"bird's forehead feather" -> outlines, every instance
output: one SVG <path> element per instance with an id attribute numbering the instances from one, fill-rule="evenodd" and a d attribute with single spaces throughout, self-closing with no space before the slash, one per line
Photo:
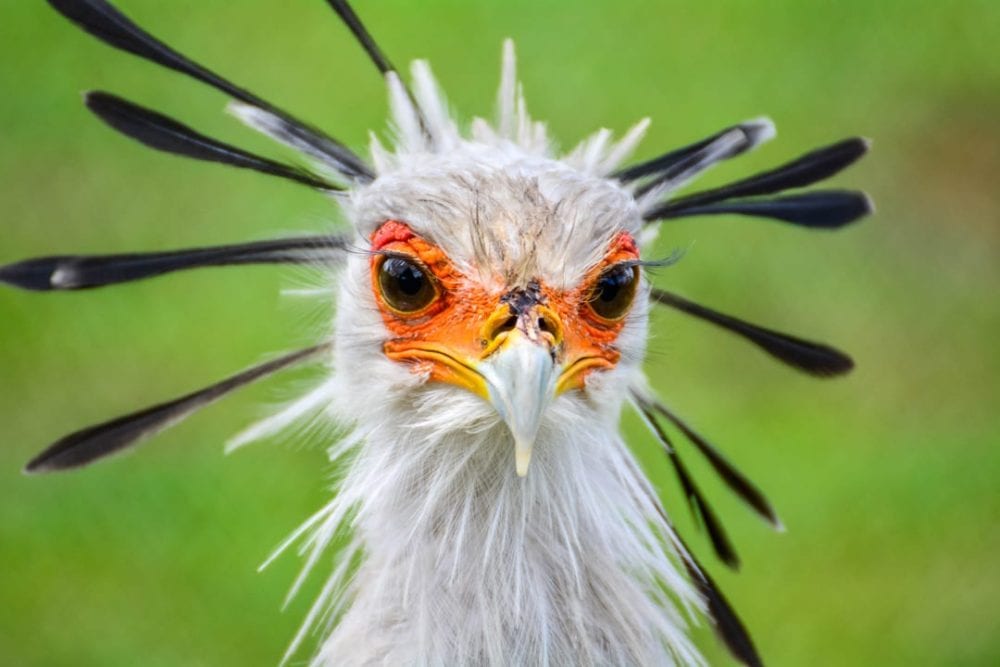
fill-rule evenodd
<path id="1" fill-rule="evenodd" d="M 350 214 L 361 237 L 368 238 L 386 220 L 404 221 L 414 232 L 442 248 L 455 265 L 484 279 L 497 278 L 508 284 L 540 279 L 556 287 L 571 287 L 605 256 L 612 239 L 622 230 L 637 235 L 642 223 L 633 196 L 614 181 L 579 172 L 557 160 L 523 154 L 514 149 L 465 142 L 458 150 L 444 154 L 412 154 L 391 172 L 382 174 L 370 185 L 353 193 Z"/>

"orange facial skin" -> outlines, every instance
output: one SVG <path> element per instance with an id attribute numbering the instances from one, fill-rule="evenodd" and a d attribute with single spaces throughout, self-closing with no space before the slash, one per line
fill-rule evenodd
<path id="1" fill-rule="evenodd" d="M 484 378 L 475 370 L 477 365 L 504 344 L 514 312 L 504 300 L 504 292 L 486 287 L 461 273 L 440 248 L 417 235 L 405 223 L 391 220 L 382 224 L 371 236 L 371 273 L 372 287 L 384 322 L 392 337 L 384 343 L 384 352 L 390 359 L 409 364 L 414 372 L 426 374 L 429 380 L 457 385 L 486 398 L 488 393 Z M 597 368 L 612 368 L 621 356 L 614 344 L 624 324 L 624 317 L 612 322 L 599 316 L 588 305 L 595 283 L 604 270 L 618 262 L 638 260 L 638 251 L 632 236 L 622 231 L 613 240 L 605 257 L 576 287 L 568 290 L 556 289 L 544 284 L 537 285 L 541 301 L 532 307 L 532 331 L 526 332 L 528 337 L 551 347 L 557 363 L 565 365 L 557 386 L 557 393 L 583 388 L 587 375 Z M 435 284 L 437 294 L 430 304 L 416 312 L 404 313 L 393 308 L 382 295 L 378 280 L 379 268 L 387 256 L 403 257 L 420 266 Z"/>
<path id="2" fill-rule="evenodd" d="M 574 352 L 568 358 L 570 364 L 556 389 L 561 393 L 570 389 L 582 389 L 590 372 L 596 369 L 611 369 L 618 361 L 621 355 L 614 344 L 624 325 L 625 317 L 614 320 L 607 320 L 594 312 L 589 303 L 597 279 L 609 267 L 624 261 L 635 261 L 639 259 L 638 249 L 633 238 L 627 232 L 620 232 L 613 240 L 605 257 L 575 288 L 567 291 L 554 289 L 542 286 L 543 293 L 564 324 L 565 347 Z"/>

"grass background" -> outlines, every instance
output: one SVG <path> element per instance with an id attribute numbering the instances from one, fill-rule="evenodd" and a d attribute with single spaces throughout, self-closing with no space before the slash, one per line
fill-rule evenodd
<path id="1" fill-rule="evenodd" d="M 752 320 L 837 343 L 854 354 L 859 369 L 846 379 L 821 383 L 789 371 L 725 334 L 669 313 L 655 316 L 649 366 L 654 386 L 769 492 L 790 530 L 774 536 L 724 491 L 695 456 L 687 456 L 728 525 L 745 562 L 739 575 L 713 564 L 701 537 L 689 538 L 737 607 L 771 665 L 995 665 L 1000 663 L 1000 447 L 1000 5 L 991 0 L 925 1 L 495 2 L 358 0 L 358 9 L 397 62 L 427 56 L 463 118 L 491 110 L 502 38 L 516 38 L 529 105 L 565 147 L 601 125 L 621 131 L 642 115 L 655 119 L 640 157 L 699 138 L 741 119 L 768 113 L 779 124 L 779 140 L 710 174 L 702 184 L 720 184 L 853 133 L 875 138 L 874 153 L 836 183 L 869 190 L 880 207 L 877 216 L 836 234 L 814 233 L 746 219 L 691 219 L 665 228 L 658 249 L 687 248 L 684 262 L 658 275 L 657 282 Z M 140 452 L 75 474 L 26 479 L 19 469 L 43 445 L 70 430 L 201 386 L 274 352 L 307 342 L 321 313 L 278 297 L 289 276 L 268 267 L 198 272 L 90 293 L 41 296 L 0 289 L 0 661 L 8 665 L 276 665 L 318 582 L 283 614 L 278 607 L 299 563 L 289 556 L 259 575 L 254 569 L 275 543 L 323 502 L 328 471 L 320 448 L 274 444 L 223 458 L 220 442 L 301 383 L 296 377 L 252 389 L 160 437 Z M 321 197 L 275 180 L 154 154 L 116 136 L 86 114 L 77 92 L 96 87 L 124 94 L 251 149 L 283 154 L 221 115 L 219 94 L 95 43 L 36 0 L 0 1 L 0 263 L 38 254 L 156 249 L 270 237 L 278 232 L 322 230 L 333 214 Z M 368 128 L 383 129 L 383 86 L 322 1 L 127 0 L 125 10 L 178 48 L 361 147 Z M 637 429 L 636 448 L 686 535 L 693 529 L 669 471 Z M 707 631 L 698 636 L 713 662 L 729 664 Z"/>

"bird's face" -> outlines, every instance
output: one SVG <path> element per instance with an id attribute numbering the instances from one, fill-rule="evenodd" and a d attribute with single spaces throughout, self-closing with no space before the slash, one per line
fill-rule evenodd
<path id="1" fill-rule="evenodd" d="M 355 258 L 350 269 L 353 299 L 345 299 L 348 321 L 368 320 L 367 336 L 348 339 L 353 356 L 360 345 L 369 347 L 363 364 L 347 364 L 359 383 L 389 374 L 388 366 L 409 375 L 411 382 L 391 383 L 384 389 L 411 395 L 432 387 L 436 401 L 465 401 L 472 395 L 491 407 L 497 420 L 504 422 L 514 444 L 516 473 L 526 475 L 538 432 L 554 400 L 577 401 L 603 414 L 616 414 L 624 392 L 606 389 L 609 382 L 637 366 L 641 357 L 646 313 L 642 306 L 640 262 L 630 196 L 606 181 L 581 175 L 551 161 L 495 159 L 483 168 L 480 154 L 475 167 L 450 159 L 424 161 L 406 173 L 377 182 L 354 201 L 366 253 Z M 372 366 L 385 367 L 385 374 L 373 372 Z M 364 310 L 351 307 L 350 303 L 365 303 Z"/>

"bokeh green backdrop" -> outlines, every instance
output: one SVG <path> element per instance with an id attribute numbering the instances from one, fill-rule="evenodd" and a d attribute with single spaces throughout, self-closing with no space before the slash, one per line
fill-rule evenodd
<path id="1" fill-rule="evenodd" d="M 659 283 L 754 320 L 837 343 L 856 355 L 858 370 L 845 380 L 815 381 L 780 367 L 736 339 L 670 313 L 655 316 L 649 366 L 654 385 L 770 493 L 789 529 L 775 536 L 732 499 L 693 455 L 688 456 L 743 552 L 743 572 L 732 574 L 713 563 L 700 537 L 690 539 L 742 614 L 771 665 L 1000 665 L 1000 452 L 1000 3 L 977 1 L 474 2 L 357 1 L 360 12 L 397 61 L 429 57 L 462 117 L 491 111 L 502 38 L 516 38 L 529 105 L 565 147 L 601 125 L 621 131 L 642 115 L 655 119 L 641 157 L 695 139 L 742 119 L 768 113 L 779 125 L 779 138 L 756 153 L 718 168 L 704 181 L 715 184 L 785 160 L 813 147 L 857 132 L 875 139 L 874 153 L 837 182 L 872 192 L 879 214 L 837 234 L 814 233 L 746 219 L 692 219 L 665 227 L 658 250 L 687 249 L 684 261 L 656 276 Z M 290 276 L 270 267 L 203 271 L 90 293 L 35 295 L 0 289 L 0 659 L 6 665 L 275 665 L 319 582 L 281 613 L 281 600 L 300 562 L 287 556 L 259 575 L 254 569 L 277 541 L 323 502 L 328 471 L 321 448 L 278 442 L 222 457 L 223 439 L 308 380 L 299 376 L 252 389 L 177 428 L 134 454 L 75 474 L 24 478 L 19 468 L 39 448 L 69 430 L 199 387 L 274 352 L 307 342 L 328 312 L 278 296 Z M 263 177 L 151 153 L 111 133 L 85 113 L 77 93 L 90 87 L 120 92 L 251 149 L 284 154 L 220 114 L 220 95 L 94 42 L 50 11 L 42 0 L 1 0 L 0 22 L 0 263 L 38 254 L 162 249 L 324 229 L 335 213 L 311 192 Z M 386 103 L 377 75 L 322 1 L 127 0 L 126 11 L 178 47 L 361 147 L 368 128 L 382 130 Z M 647 438 L 635 430 L 636 447 L 686 534 L 694 529 L 670 473 Z M 729 664 L 706 631 L 698 635 L 714 663 Z"/>

